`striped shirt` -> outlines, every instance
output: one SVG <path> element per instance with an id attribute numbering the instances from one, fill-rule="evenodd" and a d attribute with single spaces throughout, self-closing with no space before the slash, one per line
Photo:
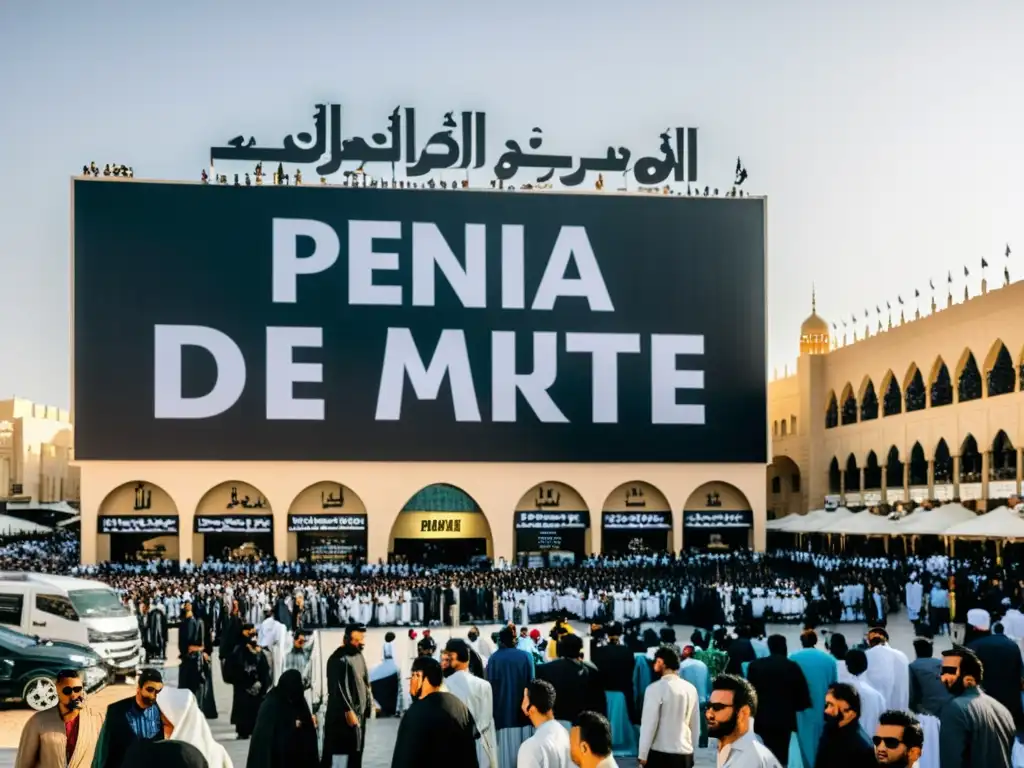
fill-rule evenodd
<path id="1" fill-rule="evenodd" d="M 159 707 L 155 704 L 145 709 L 140 708 L 137 702 L 133 702 L 126 714 L 131 729 L 137 738 L 144 740 L 154 740 L 162 731 L 162 721 Z"/>

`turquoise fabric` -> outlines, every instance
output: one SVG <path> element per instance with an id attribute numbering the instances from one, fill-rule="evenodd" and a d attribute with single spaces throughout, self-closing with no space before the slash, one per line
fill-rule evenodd
<path id="1" fill-rule="evenodd" d="M 633 686 L 634 699 L 637 712 L 642 712 L 644 694 L 647 688 L 653 681 L 653 671 L 645 653 L 634 653 L 634 659 Z"/>
<path id="2" fill-rule="evenodd" d="M 807 682 L 810 694 L 811 704 L 809 708 L 797 713 L 797 735 L 801 754 L 806 765 L 813 766 L 816 758 L 818 745 L 824 728 L 824 715 L 825 697 L 829 686 L 838 681 L 838 668 L 835 658 L 823 651 L 815 648 L 806 648 L 791 654 L 790 658 L 799 665 Z"/>
<path id="3" fill-rule="evenodd" d="M 606 691 L 607 712 L 611 728 L 613 751 L 614 756 L 635 756 L 638 751 L 638 739 L 636 731 L 629 718 L 625 695 L 619 691 Z"/>

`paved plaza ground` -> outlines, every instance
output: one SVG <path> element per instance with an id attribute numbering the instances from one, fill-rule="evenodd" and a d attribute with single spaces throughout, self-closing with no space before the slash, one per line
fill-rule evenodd
<path id="1" fill-rule="evenodd" d="M 215 691 L 220 717 L 210 723 L 215 738 L 225 746 L 237 768 L 245 765 L 249 742 L 236 740 L 230 721 L 231 690 L 223 681 L 215 664 Z M 364 768 L 389 768 L 400 720 L 393 718 L 385 718 L 370 722 Z M 9 705 L 0 710 L 0 768 L 13 767 L 18 741 L 23 725 L 32 713 L 24 707 Z M 893 645 L 913 659 L 913 628 L 904 613 L 890 620 L 889 629 Z M 381 659 L 385 628 L 375 628 L 368 631 L 365 653 L 368 665 L 372 667 Z M 134 694 L 134 685 L 117 685 L 106 689 L 91 699 L 91 705 L 100 706 Z M 863 623 L 829 626 L 819 629 L 819 636 L 823 630 L 843 632 L 851 646 L 859 641 L 867 627 Z M 800 627 L 796 625 L 769 625 L 769 632 L 787 636 L 791 651 L 799 648 Z M 397 630 L 396 656 L 401 659 L 411 659 L 414 643 L 409 641 L 405 630 Z M 433 638 L 442 646 L 452 636 L 464 637 L 469 627 L 432 629 Z M 321 634 L 325 660 L 341 641 L 341 631 L 332 631 Z M 700 768 L 710 768 L 716 765 L 714 748 L 699 750 L 696 764 Z M 177 680 L 177 669 L 171 665 L 165 672 L 168 683 L 175 686 Z M 693 627 L 677 626 L 676 631 L 680 640 L 685 640 L 693 631 Z M 948 638 L 936 638 L 936 653 L 951 646 Z M 619 766 L 632 768 L 636 765 L 635 759 L 618 759 Z M 551 624 L 538 624 L 538 629 L 546 636 Z M 176 632 L 172 630 L 169 647 L 176 648 Z M 576 629 L 582 633 L 586 631 L 582 624 L 576 623 Z M 496 631 L 498 627 L 480 629 L 485 632 Z M 663 625 L 653 624 L 656 629 Z"/>

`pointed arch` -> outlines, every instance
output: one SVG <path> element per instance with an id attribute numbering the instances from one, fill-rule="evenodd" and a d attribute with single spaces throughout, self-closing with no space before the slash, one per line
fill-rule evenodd
<path id="1" fill-rule="evenodd" d="M 873 381 L 868 377 L 860 398 L 860 421 L 870 421 L 878 418 L 879 412 L 879 404 Z"/>
<path id="2" fill-rule="evenodd" d="M 883 376 L 881 380 L 881 387 L 879 391 L 883 394 L 883 417 L 892 416 L 902 413 L 903 405 L 903 401 L 901 388 L 890 368 Z"/>
<path id="3" fill-rule="evenodd" d="M 887 488 L 903 488 L 903 465 L 898 447 L 894 444 L 888 451 L 885 468 Z"/>
<path id="4" fill-rule="evenodd" d="M 881 486 L 882 470 L 876 454 L 873 450 L 868 453 L 865 464 L 864 473 L 864 482 L 865 490 L 879 489 Z"/>
<path id="5" fill-rule="evenodd" d="M 848 457 L 845 466 L 845 490 L 857 492 L 861 490 L 860 485 L 860 471 L 855 454 L 851 453 Z"/>
<path id="6" fill-rule="evenodd" d="M 834 456 L 831 461 L 829 467 L 829 489 L 830 493 L 836 494 L 841 492 L 842 483 L 841 478 L 841 473 L 838 458 Z"/>
<path id="7" fill-rule="evenodd" d="M 957 402 L 967 402 L 982 398 L 982 377 L 975 357 L 970 348 L 966 348 L 962 353 L 956 369 L 957 397 Z"/>
<path id="8" fill-rule="evenodd" d="M 905 408 L 906 412 L 912 412 L 924 409 L 926 406 L 926 391 L 922 375 L 917 365 L 912 363 L 910 368 L 907 373 L 904 386 L 904 394 Z"/>
<path id="9" fill-rule="evenodd" d="M 933 464 L 934 470 L 934 482 L 937 484 L 944 484 L 952 482 L 953 464 L 951 454 L 947 443 L 944 438 L 940 438 L 935 449 Z"/>
<path id="10" fill-rule="evenodd" d="M 1016 450 L 1005 431 L 999 430 L 993 442 L 992 449 L 990 472 L 990 480 L 1016 481 L 1017 456 Z"/>
<path id="11" fill-rule="evenodd" d="M 986 392 L 989 397 L 997 396 L 1014 392 L 1017 386 L 1017 377 L 1012 358 L 1007 347 L 1001 340 L 997 339 L 986 356 L 984 364 L 984 378 L 986 386 Z"/>
<path id="12" fill-rule="evenodd" d="M 953 403 L 953 389 L 948 367 L 942 357 L 938 356 L 933 364 L 928 381 L 931 407 L 942 407 Z"/>
<path id="13" fill-rule="evenodd" d="M 919 442 L 915 442 L 910 452 L 909 473 L 909 484 L 913 486 L 927 485 L 928 465 L 923 448 Z"/>
<path id="14" fill-rule="evenodd" d="M 981 482 L 981 476 L 982 460 L 977 441 L 971 433 L 967 433 L 960 447 L 959 455 L 960 459 L 960 483 Z"/>
<path id="15" fill-rule="evenodd" d="M 825 428 L 830 429 L 838 426 L 839 420 L 838 403 L 836 395 L 834 391 L 830 391 L 828 397 L 825 418 Z"/>
<path id="16" fill-rule="evenodd" d="M 840 416 L 842 425 L 853 424 L 857 422 L 858 409 L 856 397 L 853 390 L 852 385 L 848 382 L 843 389 L 840 399 Z"/>

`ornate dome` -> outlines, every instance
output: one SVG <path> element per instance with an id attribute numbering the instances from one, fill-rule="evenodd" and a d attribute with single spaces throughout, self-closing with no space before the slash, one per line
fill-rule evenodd
<path id="1" fill-rule="evenodd" d="M 827 336 L 829 331 L 828 323 L 816 313 L 816 293 L 812 287 L 812 313 L 801 325 L 801 338 L 816 336 Z"/>

